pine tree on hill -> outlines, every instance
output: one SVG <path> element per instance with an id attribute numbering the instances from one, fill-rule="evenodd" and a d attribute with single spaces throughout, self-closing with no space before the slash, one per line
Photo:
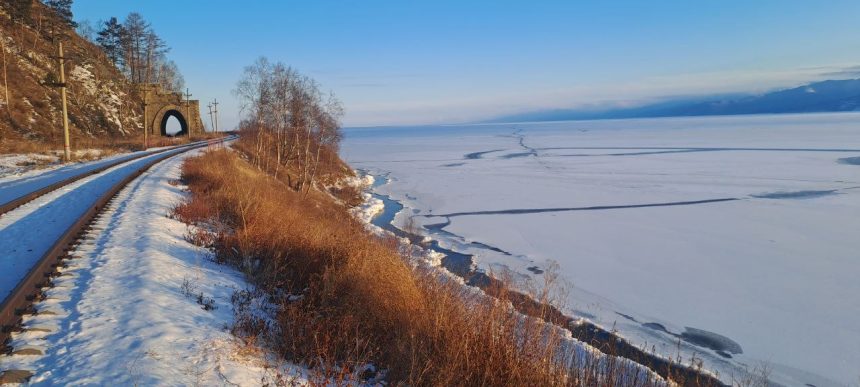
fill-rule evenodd
<path id="1" fill-rule="evenodd" d="M 124 61 L 123 38 L 125 34 L 124 27 L 118 20 L 116 17 L 111 17 L 108 21 L 104 22 L 103 28 L 97 33 L 96 41 L 102 48 L 108 57 L 118 68 L 122 68 Z"/>
<path id="2" fill-rule="evenodd" d="M 73 14 L 71 8 L 73 0 L 48 0 L 44 3 L 53 10 L 62 21 L 66 23 L 69 27 L 73 28 L 77 27 L 77 23 L 73 19 Z"/>

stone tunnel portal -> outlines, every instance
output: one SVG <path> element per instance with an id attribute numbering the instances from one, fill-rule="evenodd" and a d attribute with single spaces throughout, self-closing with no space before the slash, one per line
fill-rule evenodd
<path id="1" fill-rule="evenodd" d="M 160 132 L 162 136 L 175 137 L 183 136 L 188 135 L 189 131 L 187 122 L 185 118 L 181 112 L 177 110 L 167 110 L 163 115 L 160 125 Z M 175 133 L 168 133 L 168 122 L 171 116 L 177 119 L 179 123 L 181 128 L 179 132 Z"/>
<path id="2" fill-rule="evenodd" d="M 204 132 L 204 126 L 200 114 L 199 100 L 184 100 L 182 94 L 170 91 L 164 91 L 156 84 L 144 84 L 139 86 L 145 103 L 144 130 L 154 136 L 175 136 L 196 135 Z M 180 132 L 173 134 L 167 132 L 167 123 L 170 117 L 174 117 L 179 121 L 181 128 Z"/>

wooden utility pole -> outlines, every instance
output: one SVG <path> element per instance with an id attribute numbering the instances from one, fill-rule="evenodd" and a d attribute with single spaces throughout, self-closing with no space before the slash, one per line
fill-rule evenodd
<path id="1" fill-rule="evenodd" d="M 190 140 L 192 137 L 191 119 L 190 110 L 190 97 L 191 95 L 189 89 L 187 88 L 185 93 L 186 99 L 186 115 L 185 119 L 188 132 L 188 136 Z"/>
<path id="2" fill-rule="evenodd" d="M 210 125 L 214 132 L 214 122 L 212 112 L 212 105 L 211 103 L 207 105 L 209 109 L 210 123 Z"/>
<path id="3" fill-rule="evenodd" d="M 144 102 L 143 125 L 143 144 L 144 150 L 148 150 L 148 136 L 149 128 L 147 127 L 148 119 L 148 94 L 149 90 L 148 86 L 144 85 L 145 86 L 141 86 L 141 89 L 144 94 Z"/>
<path id="4" fill-rule="evenodd" d="M 64 62 L 63 45 L 62 40 L 58 40 L 58 55 L 62 104 L 64 139 L 64 158 L 66 162 L 71 161 L 70 138 L 68 123 L 67 101 L 65 76 L 64 71 Z"/>
<path id="5" fill-rule="evenodd" d="M 0 49 L 2 49 L 3 67 L 4 88 L 5 92 L 5 101 L 7 109 L 7 112 L 11 118 L 11 100 L 10 100 L 8 83 L 7 74 L 7 63 L 6 56 L 5 39 L 0 36 Z"/>
<path id="6" fill-rule="evenodd" d="M 214 128 L 215 132 L 219 132 L 218 123 L 218 115 L 217 104 L 218 106 L 217 97 L 212 104 L 214 105 Z"/>

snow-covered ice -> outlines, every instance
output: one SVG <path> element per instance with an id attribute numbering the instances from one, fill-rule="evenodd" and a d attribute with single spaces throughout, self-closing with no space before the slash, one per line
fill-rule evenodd
<path id="1" fill-rule="evenodd" d="M 176 185 L 182 160 L 199 151 L 192 151 L 158 164 L 121 191 L 108 210 L 95 224 L 95 229 L 73 253 L 73 258 L 47 294 L 47 299 L 36 306 L 39 310 L 50 312 L 26 318 L 24 326 L 48 330 L 30 330 L 14 336 L 14 348 L 35 348 L 43 351 L 44 355 L 17 355 L 0 357 L 0 369 L 20 369 L 36 371 L 31 385 L 257 385 L 274 382 L 274 368 L 298 383 L 303 383 L 306 377 L 302 369 L 274 361 L 272 357 L 248 350 L 236 341 L 225 328 L 234 321 L 230 298 L 234 291 L 248 287 L 240 272 L 210 261 L 208 252 L 185 241 L 186 225 L 168 217 L 173 207 L 183 199 L 183 187 Z M 212 299 L 215 310 L 204 310 L 190 291 Z M 82 181 L 79 185 L 94 184 L 98 181 Z"/>
<path id="2" fill-rule="evenodd" d="M 694 352 L 725 378 L 767 364 L 773 381 L 789 385 L 843 386 L 860 381 L 860 264 L 857 232 L 860 228 L 860 166 L 849 161 L 860 156 L 860 114 L 850 113 L 620 120 L 541 123 L 348 129 L 343 151 L 353 167 L 389 177 L 390 183 L 375 189 L 406 206 L 394 221 L 401 226 L 411 214 L 417 224 L 451 224 L 429 233 L 445 247 L 475 255 L 480 268 L 488 270 L 512 269 L 524 278 L 535 277 L 553 261 L 558 262 L 562 277 L 571 283 L 567 312 L 617 330 L 635 343 L 653 345 L 666 354 L 675 354 L 681 337 L 681 351 L 689 357 Z"/>

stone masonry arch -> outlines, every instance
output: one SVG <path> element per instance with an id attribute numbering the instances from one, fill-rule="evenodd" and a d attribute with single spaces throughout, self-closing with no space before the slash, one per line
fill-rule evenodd
<path id="1" fill-rule="evenodd" d="M 188 135 L 189 129 L 188 121 L 183 112 L 187 109 L 179 106 L 170 104 L 162 107 L 156 114 L 152 122 L 152 134 L 154 135 L 169 136 L 166 131 L 166 125 L 168 120 L 171 116 L 177 118 L 181 127 L 181 131 L 172 136 L 181 136 Z"/>
<path id="2" fill-rule="evenodd" d="M 156 84 L 145 84 L 139 86 L 140 93 L 144 96 L 144 100 L 147 106 L 144 122 L 144 130 L 148 130 L 152 136 L 167 136 L 165 125 L 170 116 L 176 117 L 180 122 L 182 130 L 174 136 L 202 134 L 205 129 L 200 115 L 199 100 L 185 101 L 182 94 L 163 90 Z"/>

